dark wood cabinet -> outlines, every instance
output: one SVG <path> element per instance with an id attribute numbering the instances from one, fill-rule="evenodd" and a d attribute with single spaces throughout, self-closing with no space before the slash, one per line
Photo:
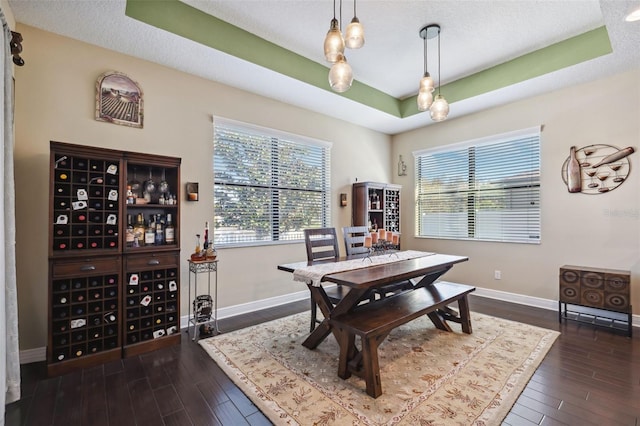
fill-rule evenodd
<path id="1" fill-rule="evenodd" d="M 400 232 L 400 207 L 401 185 L 370 182 L 359 182 L 353 184 L 352 190 L 353 206 L 353 226 L 367 226 L 371 229 L 384 229 L 388 231 Z"/>
<path id="2" fill-rule="evenodd" d="M 179 284 L 180 158 L 112 150 L 51 141 L 50 148 L 49 280 L 47 363 L 49 375 L 56 375 L 180 342 L 179 335 Z M 150 244 L 135 247 L 128 237 L 127 218 L 141 215 L 148 222 L 156 223 L 158 234 L 164 235 L 169 215 L 173 226 L 173 237 L 168 244 L 166 239 L 159 239 Z M 137 204 L 131 186 L 136 185 L 141 198 Z M 132 284 L 132 275 L 141 277 L 136 288 Z M 134 299 L 136 307 L 129 305 Z"/>
<path id="3" fill-rule="evenodd" d="M 566 265 L 560 268 L 559 277 L 559 321 L 566 319 L 589 323 L 598 326 L 622 330 L 632 336 L 632 317 L 630 271 Z M 574 307 L 584 307 L 590 309 L 580 309 Z"/>

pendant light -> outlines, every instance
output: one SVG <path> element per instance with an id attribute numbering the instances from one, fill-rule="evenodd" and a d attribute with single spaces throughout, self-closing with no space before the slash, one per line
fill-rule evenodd
<path id="1" fill-rule="evenodd" d="M 424 61 L 424 72 L 423 77 L 420 81 L 419 90 L 417 98 L 417 103 L 419 111 L 425 111 L 429 109 L 432 104 L 433 100 L 434 82 L 428 71 L 428 58 L 427 39 L 435 37 L 435 31 L 430 30 L 430 25 L 421 29 L 419 33 L 420 37 L 423 39 Z"/>
<path id="2" fill-rule="evenodd" d="M 338 59 L 338 57 L 344 54 L 345 43 L 340 30 L 340 24 L 335 15 L 335 0 L 334 1 L 334 16 L 330 23 L 330 28 L 324 41 L 324 54 L 327 61 L 334 64 Z"/>
<path id="3" fill-rule="evenodd" d="M 364 29 L 356 15 L 356 0 L 354 0 L 354 16 L 351 22 L 347 27 L 345 35 L 345 44 L 347 48 L 354 49 L 358 49 L 363 46 L 365 41 L 364 36 Z"/>
<path id="4" fill-rule="evenodd" d="M 351 67 L 347 62 L 345 56 L 340 54 L 338 59 L 332 66 L 329 73 L 329 82 L 331 87 L 335 92 L 342 93 L 348 90 L 351 86 L 353 79 L 353 75 Z"/>
<path id="5" fill-rule="evenodd" d="M 446 119 L 450 110 L 449 105 L 445 98 L 440 94 L 441 80 L 441 75 L 440 66 L 441 62 L 440 55 L 440 37 L 441 29 L 439 25 L 435 24 L 425 26 L 421 29 L 419 35 L 424 41 L 424 75 L 420 82 L 420 86 L 417 98 L 418 108 L 421 111 L 429 110 L 432 121 L 442 121 Z M 438 38 L 438 94 L 433 98 L 434 85 L 433 80 L 427 70 L 427 39 Z"/>

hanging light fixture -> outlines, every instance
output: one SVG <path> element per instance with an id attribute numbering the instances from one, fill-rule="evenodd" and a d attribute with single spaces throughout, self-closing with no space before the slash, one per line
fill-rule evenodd
<path id="1" fill-rule="evenodd" d="M 348 64 L 344 55 L 339 55 L 338 59 L 332 66 L 329 73 L 329 82 L 331 87 L 335 92 L 342 93 L 348 90 L 351 86 L 353 79 L 352 67 Z"/>
<path id="2" fill-rule="evenodd" d="M 365 41 L 364 36 L 364 29 L 356 15 L 356 0 L 354 0 L 354 16 L 351 22 L 347 27 L 345 35 L 345 44 L 347 48 L 354 49 L 358 49 L 363 46 Z"/>
<path id="3" fill-rule="evenodd" d="M 435 24 L 431 24 L 424 27 L 420 30 L 419 35 L 424 41 L 424 75 L 420 82 L 419 92 L 417 98 L 418 109 L 421 111 L 429 110 L 431 119 L 435 121 L 442 121 L 447 118 L 449 111 L 449 105 L 445 98 L 441 95 L 440 90 L 441 81 L 440 76 L 440 35 L 441 29 L 439 25 Z M 438 94 L 433 99 L 434 86 L 434 82 L 427 69 L 427 40 L 438 37 Z"/>
<path id="4" fill-rule="evenodd" d="M 417 98 L 417 103 L 419 111 L 425 111 L 429 109 L 432 104 L 433 100 L 434 82 L 428 71 L 428 58 L 427 39 L 435 36 L 436 31 L 430 30 L 433 26 L 428 26 L 421 29 L 419 33 L 420 37 L 423 39 L 424 61 L 424 72 L 423 77 L 420 81 L 419 91 Z"/>
<path id="5" fill-rule="evenodd" d="M 338 59 L 338 57 L 344 54 L 345 43 L 340 28 L 340 22 L 336 19 L 335 8 L 335 0 L 333 1 L 334 16 L 330 23 L 330 28 L 324 40 L 324 54 L 327 61 L 334 64 Z"/>

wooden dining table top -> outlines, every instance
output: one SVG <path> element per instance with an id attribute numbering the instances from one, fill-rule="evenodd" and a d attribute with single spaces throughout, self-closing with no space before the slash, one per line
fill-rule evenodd
<path id="1" fill-rule="evenodd" d="M 469 257 L 435 253 L 424 256 L 361 268 L 326 274 L 321 281 L 344 285 L 353 288 L 361 288 L 377 287 L 391 283 L 421 276 L 450 267 L 455 264 L 467 261 Z M 294 272 L 296 268 L 312 265 L 306 262 L 293 263 L 278 265 L 278 269 L 288 272 Z M 337 261 L 349 260 L 360 257 L 347 257 L 341 258 Z M 368 262 L 364 257 L 362 262 Z"/>

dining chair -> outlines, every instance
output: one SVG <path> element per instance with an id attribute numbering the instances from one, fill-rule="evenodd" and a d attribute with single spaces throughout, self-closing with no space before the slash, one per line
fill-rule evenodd
<path id="1" fill-rule="evenodd" d="M 368 236 L 370 234 L 369 230 L 367 226 L 351 226 L 347 227 L 343 227 L 343 232 L 344 240 L 346 251 L 347 256 L 352 256 L 360 254 L 364 254 L 369 252 L 369 248 L 364 246 L 365 240 L 365 236 Z"/>
<path id="2" fill-rule="evenodd" d="M 328 228 L 313 228 L 304 230 L 304 235 L 307 257 L 308 262 L 312 264 L 324 261 L 336 261 L 340 258 L 339 251 L 339 245 L 335 228 L 330 227 Z M 338 303 L 344 295 L 342 286 L 338 285 L 335 289 L 326 290 L 327 295 L 332 304 Z M 320 321 L 317 318 L 317 306 L 312 297 L 311 302 L 311 318 L 310 331 L 312 332 Z"/>

